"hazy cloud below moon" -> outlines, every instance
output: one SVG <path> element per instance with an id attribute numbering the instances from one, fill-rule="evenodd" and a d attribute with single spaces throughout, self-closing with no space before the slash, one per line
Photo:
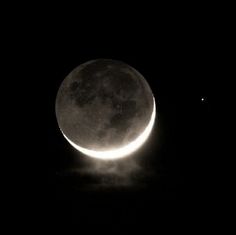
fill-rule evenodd
<path id="1" fill-rule="evenodd" d="M 129 189 L 134 189 L 142 187 L 145 187 L 145 178 L 152 173 L 146 169 L 142 164 L 139 159 L 130 157 L 132 158 L 123 159 L 118 161 L 101 161 L 94 159 L 84 160 L 84 164 L 75 168 L 70 170 L 71 173 L 76 174 L 86 182 L 84 186 L 79 190 L 96 190 L 117 189 L 124 188 Z"/>

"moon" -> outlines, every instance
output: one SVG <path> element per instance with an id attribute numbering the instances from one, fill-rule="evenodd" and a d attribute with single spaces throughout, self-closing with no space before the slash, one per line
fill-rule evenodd
<path id="1" fill-rule="evenodd" d="M 87 156 L 104 160 L 115 159 L 121 158 L 129 155 L 141 147 L 148 138 L 152 130 L 155 121 L 156 111 L 155 99 L 148 84 L 142 75 L 135 69 L 124 62 L 108 59 L 99 59 L 89 61 L 80 65 L 70 72 L 63 81 L 57 93 L 55 106 L 57 122 L 62 133 L 65 138 L 73 147 Z"/>

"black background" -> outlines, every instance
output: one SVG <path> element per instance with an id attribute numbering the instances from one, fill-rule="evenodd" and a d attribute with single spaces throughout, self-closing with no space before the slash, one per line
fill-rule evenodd
<path id="1" fill-rule="evenodd" d="M 184 214 L 184 220 L 190 220 L 191 216 L 199 212 L 207 203 L 210 198 L 209 164 L 212 160 L 210 149 L 211 144 L 210 140 L 211 126 L 210 122 L 211 102 L 210 85 L 212 81 L 212 72 L 217 70 L 215 45 L 208 33 L 177 28 L 170 30 L 164 30 L 160 33 L 147 34 L 143 31 L 139 32 L 131 32 L 127 29 L 116 34 L 97 30 L 90 34 L 76 32 L 71 38 L 53 41 L 48 46 L 47 56 L 48 66 L 43 82 L 47 85 L 48 108 L 47 112 L 48 126 L 47 134 L 48 146 L 45 155 L 45 164 L 47 168 L 47 188 L 46 199 L 54 209 L 52 215 L 56 223 L 113 225 L 117 227 L 127 224 L 134 226 L 138 224 L 154 224 L 164 216 L 163 211 L 172 216 L 171 208 L 178 206 L 175 215 L 177 221 Z M 66 170 L 78 163 L 75 159 L 75 153 L 63 137 L 58 128 L 55 115 L 55 102 L 56 94 L 61 82 L 70 71 L 81 63 L 98 58 L 109 58 L 123 61 L 137 69 L 146 78 L 156 98 L 158 118 L 151 137 L 140 154 L 144 159 L 142 164 L 146 164 L 147 170 L 151 167 L 155 174 L 144 179 L 146 188 L 115 188 L 103 190 L 87 191 L 81 189 L 92 180 L 77 174 L 67 174 Z M 77 153 L 77 158 L 84 158 L 82 154 Z M 86 36 L 82 39 L 79 35 Z M 206 215 L 202 212 L 202 218 Z M 202 103 L 201 98 L 205 99 Z"/>
<path id="2" fill-rule="evenodd" d="M 53 228 L 59 228 L 64 225 L 68 228 L 75 224 L 77 229 L 84 225 L 95 230 L 100 226 L 103 228 L 111 225 L 114 231 L 127 225 L 139 233 L 139 227 L 159 229 L 164 223 L 167 228 L 174 229 L 178 226 L 183 227 L 191 226 L 194 231 L 201 225 L 209 224 L 208 218 L 216 209 L 213 201 L 212 164 L 217 156 L 212 155 L 213 140 L 212 135 L 213 123 L 211 115 L 213 98 L 211 89 L 221 75 L 219 40 L 219 30 L 220 24 L 211 18 L 200 21 L 201 17 L 197 15 L 193 19 L 189 16 L 183 17 L 166 15 L 160 16 L 156 13 L 145 13 L 148 17 L 138 12 L 124 17 L 121 13 L 114 17 L 111 11 L 109 16 L 102 18 L 91 14 L 77 18 L 81 9 L 70 21 L 63 10 L 58 17 L 51 17 L 50 21 L 38 22 L 39 27 L 35 31 L 35 24 L 21 47 L 21 56 L 25 51 L 24 45 L 28 44 L 27 64 L 23 61 L 30 79 L 24 79 L 36 89 L 29 88 L 25 94 L 28 112 L 27 125 L 35 138 L 29 139 L 32 143 L 29 149 L 29 158 L 25 156 L 27 171 L 25 171 L 26 190 L 20 182 L 17 192 L 25 192 L 19 201 L 30 203 L 29 208 L 34 211 L 28 214 L 42 228 L 45 223 Z M 58 127 L 55 114 L 55 99 L 60 84 L 72 69 L 85 62 L 96 58 L 106 58 L 123 61 L 135 68 L 145 77 L 155 96 L 157 108 L 157 119 L 151 136 L 145 145 L 137 152 L 144 169 L 150 170 L 152 174 L 137 180 L 134 186 L 124 188 L 98 189 L 94 191 L 83 189 L 93 181 L 89 176 L 83 177 L 79 174 L 66 171 L 74 166 L 83 167 L 83 155 L 75 151 L 63 137 Z M 22 207 L 26 209 L 24 202 Z"/>

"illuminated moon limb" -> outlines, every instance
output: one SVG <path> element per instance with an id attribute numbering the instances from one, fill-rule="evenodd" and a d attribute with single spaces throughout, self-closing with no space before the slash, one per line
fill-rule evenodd
<path id="1" fill-rule="evenodd" d="M 104 151 L 96 151 L 84 148 L 78 145 L 73 142 L 62 132 L 64 136 L 71 145 L 76 149 L 86 155 L 90 157 L 91 157 L 104 160 L 110 160 L 115 159 L 122 158 L 132 153 L 141 147 L 148 138 L 152 130 L 154 123 L 156 115 L 156 110 L 155 101 L 153 97 L 153 111 L 149 123 L 143 132 L 143 133 L 138 136 L 135 140 L 131 142 L 127 145 L 123 147 L 112 150 Z"/>

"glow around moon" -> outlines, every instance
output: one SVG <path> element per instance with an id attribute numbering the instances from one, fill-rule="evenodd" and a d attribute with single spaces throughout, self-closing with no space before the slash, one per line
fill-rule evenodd
<path id="1" fill-rule="evenodd" d="M 151 117 L 149 122 L 147 126 L 144 130 L 136 139 L 125 146 L 120 148 L 114 149 L 110 149 L 106 151 L 97 151 L 85 148 L 82 147 L 76 144 L 72 141 L 64 134 L 62 130 L 61 130 L 64 136 L 71 145 L 76 149 L 86 155 L 90 157 L 99 159 L 104 160 L 109 160 L 122 158 L 127 156 L 134 152 L 142 146 L 148 138 L 153 128 L 155 120 L 156 114 L 156 109 L 155 100 L 153 97 L 153 109 Z"/>

